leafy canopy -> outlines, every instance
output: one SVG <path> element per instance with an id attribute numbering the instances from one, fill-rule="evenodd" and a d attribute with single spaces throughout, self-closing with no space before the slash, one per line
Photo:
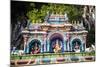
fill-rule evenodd
<path id="1" fill-rule="evenodd" d="M 70 5 L 60 4 L 56 4 L 52 3 L 54 4 L 43 4 L 41 5 L 40 3 L 41 6 L 37 8 L 36 9 L 36 4 L 31 4 L 32 7 L 33 5 L 32 10 L 28 11 L 27 14 L 28 18 L 30 19 L 32 23 L 42 23 L 43 22 L 45 17 L 47 14 L 47 12 L 52 13 L 56 14 L 54 13 L 62 14 L 67 13 L 69 20 L 70 21 L 71 20 L 75 20 L 79 19 L 79 18 L 82 14 L 81 10 L 80 12 L 81 8 L 81 6 L 79 10 L 79 8 L 76 7 L 78 6 Z"/>

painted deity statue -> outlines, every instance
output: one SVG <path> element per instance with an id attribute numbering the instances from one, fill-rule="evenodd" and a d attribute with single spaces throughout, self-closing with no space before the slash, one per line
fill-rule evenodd
<path id="1" fill-rule="evenodd" d="M 75 51 L 76 51 L 80 49 L 79 46 L 78 42 L 75 42 L 74 52 Z"/>
<path id="2" fill-rule="evenodd" d="M 37 43 L 34 44 L 36 45 L 32 48 L 32 52 L 30 53 L 34 54 L 38 54 L 40 52 L 40 48 L 39 48 Z"/>
<path id="3" fill-rule="evenodd" d="M 56 40 L 56 43 L 53 51 L 55 52 L 53 53 L 61 52 L 61 47 L 59 43 L 58 44 L 58 40 Z"/>

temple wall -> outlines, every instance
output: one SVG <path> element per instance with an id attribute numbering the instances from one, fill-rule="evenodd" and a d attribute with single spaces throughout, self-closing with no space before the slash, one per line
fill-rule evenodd
<path id="1" fill-rule="evenodd" d="M 41 43 L 40 47 L 41 51 L 40 49 L 41 54 L 43 52 L 50 52 L 50 48 L 51 50 L 50 45 L 50 41 L 51 43 L 50 38 L 55 34 L 60 34 L 57 36 L 61 35 L 62 37 L 63 42 L 62 45 L 63 43 L 62 48 L 62 52 L 71 51 L 73 51 L 73 46 L 72 42 L 76 39 L 78 39 L 80 42 L 80 52 L 85 51 L 86 45 L 86 35 L 83 35 L 83 33 L 79 34 L 75 34 L 67 32 L 59 31 L 51 31 L 53 32 L 49 32 L 46 34 L 32 34 L 28 35 L 28 40 L 24 42 L 24 49 L 25 53 L 29 53 L 29 45 L 31 42 L 31 41 L 35 40 L 35 39 L 40 41 Z M 24 37 L 24 39 L 25 39 L 25 38 Z M 25 47 L 25 45 L 26 45 L 26 46 Z"/>

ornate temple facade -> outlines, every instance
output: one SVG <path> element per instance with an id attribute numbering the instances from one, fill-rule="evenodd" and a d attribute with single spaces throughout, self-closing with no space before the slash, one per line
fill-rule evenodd
<path id="1" fill-rule="evenodd" d="M 77 51 L 81 52 L 85 52 L 86 46 L 86 38 L 88 31 L 86 31 L 84 27 L 82 22 L 76 21 L 70 23 L 69 21 L 68 23 L 68 17 L 66 13 L 64 15 L 56 14 L 48 14 L 45 19 L 44 23 L 31 24 L 26 28 L 22 31 L 23 38 L 24 42 L 24 49 L 25 53 L 31 53 L 34 48 L 34 52 L 35 50 L 35 49 L 40 53 L 47 53 L 62 52 L 77 52 Z"/>

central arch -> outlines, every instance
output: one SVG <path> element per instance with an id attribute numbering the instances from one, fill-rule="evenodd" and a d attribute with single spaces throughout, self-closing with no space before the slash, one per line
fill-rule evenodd
<path id="1" fill-rule="evenodd" d="M 59 33 L 55 33 L 51 35 L 49 39 L 50 43 L 49 51 L 52 52 L 54 52 L 54 47 L 56 44 L 57 42 L 58 44 L 61 48 L 61 51 L 63 51 L 64 46 L 63 48 L 64 43 L 64 39 L 62 35 Z"/>

